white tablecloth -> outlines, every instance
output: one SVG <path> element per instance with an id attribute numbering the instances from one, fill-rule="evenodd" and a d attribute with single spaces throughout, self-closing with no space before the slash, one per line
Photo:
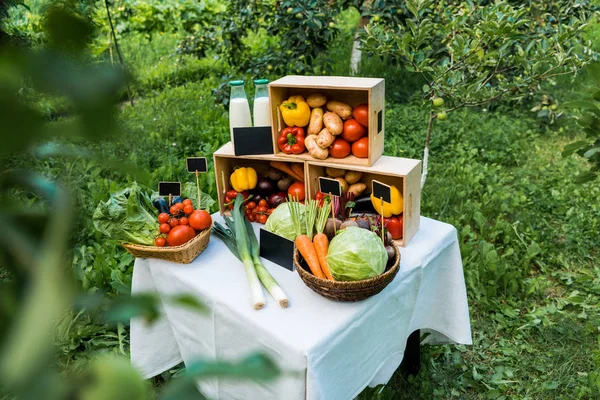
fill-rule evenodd
<path id="1" fill-rule="evenodd" d="M 164 302 L 165 313 L 158 323 L 148 326 L 138 319 L 131 322 L 131 361 L 147 378 L 156 375 L 183 360 L 187 363 L 199 359 L 238 360 L 252 352 L 261 351 L 271 356 L 287 374 L 273 382 L 237 381 L 214 379 L 199 382 L 199 387 L 207 397 L 217 399 L 318 399 L 335 400 L 352 399 L 366 387 L 386 383 L 402 361 L 407 338 L 415 330 L 432 333 L 424 342 L 434 344 L 451 343 L 472 344 L 471 333 L 465 285 L 456 229 L 450 225 L 422 217 L 420 229 L 406 248 L 401 248 L 401 267 L 395 279 L 378 295 L 357 303 L 341 303 L 325 299 L 306 287 L 297 274 L 264 260 L 265 266 L 287 294 L 291 305 L 286 309 L 280 308 L 265 290 L 266 307 L 256 312 L 250 305 L 248 284 L 243 266 L 214 234 L 207 249 L 191 264 L 183 265 L 152 259 L 137 259 L 134 268 L 132 292 L 156 291 L 161 295 L 191 293 L 209 306 L 211 312 L 204 314 Z M 215 213 L 215 220 L 222 221 Z"/>

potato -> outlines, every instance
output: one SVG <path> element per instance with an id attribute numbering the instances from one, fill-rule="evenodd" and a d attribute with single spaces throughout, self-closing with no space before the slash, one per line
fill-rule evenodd
<path id="1" fill-rule="evenodd" d="M 309 153 L 313 158 L 322 160 L 327 158 L 329 155 L 328 149 L 324 149 L 318 146 L 316 142 L 317 135 L 310 135 L 305 138 L 305 145 Z"/>
<path id="2" fill-rule="evenodd" d="M 334 135 L 338 135 L 342 133 L 343 129 L 343 123 L 340 117 L 336 113 L 332 112 L 325 112 L 323 116 L 323 122 L 326 128 Z"/>
<path id="3" fill-rule="evenodd" d="M 319 147 L 323 148 L 327 148 L 334 142 L 335 138 L 327 128 L 323 128 L 318 134 L 316 142 Z"/>
<path id="4" fill-rule="evenodd" d="M 344 177 L 347 182 L 352 185 L 353 184 L 358 182 L 362 177 L 362 172 L 351 171 L 347 171 Z"/>
<path id="5" fill-rule="evenodd" d="M 346 192 L 348 189 L 348 184 L 345 180 L 345 179 L 341 177 L 337 177 L 333 179 L 340 181 L 338 182 L 340 182 L 342 192 Z"/>
<path id="6" fill-rule="evenodd" d="M 323 108 L 314 108 L 311 113 L 310 122 L 307 131 L 307 135 L 314 135 L 318 134 L 323 128 Z"/>
<path id="7" fill-rule="evenodd" d="M 365 190 L 367 186 L 363 183 L 355 183 L 351 185 L 350 185 L 348 189 L 348 192 L 354 194 L 355 198 L 362 194 Z"/>
<path id="8" fill-rule="evenodd" d="M 325 95 L 320 93 L 314 93 L 310 95 L 309 95 L 306 100 L 308 104 L 311 108 L 316 108 L 321 107 L 325 105 L 327 101 L 327 99 Z"/>
<path id="9" fill-rule="evenodd" d="M 346 171 L 342 169 L 326 167 L 326 175 L 333 178 L 340 177 L 344 177 Z"/>
<path id="10" fill-rule="evenodd" d="M 353 110 L 351 106 L 345 103 L 337 101 L 330 101 L 328 102 L 327 103 L 327 109 L 330 111 L 335 113 L 340 116 L 344 120 L 352 117 L 352 114 Z"/>

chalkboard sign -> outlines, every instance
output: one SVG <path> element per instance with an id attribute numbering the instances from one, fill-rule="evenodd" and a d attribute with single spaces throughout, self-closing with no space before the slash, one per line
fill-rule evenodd
<path id="1" fill-rule="evenodd" d="M 189 157 L 186 159 L 186 163 L 188 172 L 193 173 L 197 171 L 198 172 L 203 173 L 207 172 L 207 161 L 206 157 Z"/>
<path id="2" fill-rule="evenodd" d="M 273 143 L 272 128 L 267 126 L 268 127 L 257 127 L 233 128 L 233 136 L 234 152 L 236 156 L 274 154 Z"/>
<path id="3" fill-rule="evenodd" d="M 373 197 L 378 199 L 382 199 L 384 202 L 391 203 L 391 188 L 390 186 L 380 182 L 373 180 L 372 183 L 372 189 Z"/>
<path id="4" fill-rule="evenodd" d="M 342 191 L 341 189 L 341 185 L 339 181 L 334 179 L 323 177 L 319 177 L 319 187 L 321 192 L 325 194 L 330 194 L 334 196 L 341 196 Z"/>
<path id="5" fill-rule="evenodd" d="M 179 182 L 159 182 L 159 186 L 158 190 L 159 192 L 159 196 L 180 196 L 181 194 L 181 183 Z"/>
<path id="6" fill-rule="evenodd" d="M 383 112 L 381 109 L 377 114 L 377 126 L 376 131 L 378 134 L 381 133 L 381 132 L 383 128 Z"/>
<path id="7" fill-rule="evenodd" d="M 260 256 L 278 265 L 291 271 L 294 271 L 293 255 L 294 251 L 294 242 L 288 239 L 268 231 L 265 229 L 261 228 L 259 233 L 260 241 Z"/>

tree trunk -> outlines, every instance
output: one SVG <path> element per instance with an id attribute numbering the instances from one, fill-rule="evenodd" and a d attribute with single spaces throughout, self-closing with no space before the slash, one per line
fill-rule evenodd
<path id="1" fill-rule="evenodd" d="M 435 119 L 437 114 L 430 112 L 427 130 L 426 141 L 423 158 L 422 170 L 421 185 L 421 189 L 423 188 L 427 177 L 428 171 L 428 157 L 430 140 L 430 136 L 434 119 Z"/>
<path id="2" fill-rule="evenodd" d="M 355 75 L 358 71 L 359 66 L 362 58 L 362 52 L 360 49 L 360 44 L 359 35 L 362 30 L 369 22 L 371 17 L 369 16 L 361 16 L 357 25 L 356 31 L 355 32 L 350 61 L 350 71 L 351 75 Z M 374 0 L 366 0 L 360 8 L 364 9 L 369 10 L 373 1 Z"/>

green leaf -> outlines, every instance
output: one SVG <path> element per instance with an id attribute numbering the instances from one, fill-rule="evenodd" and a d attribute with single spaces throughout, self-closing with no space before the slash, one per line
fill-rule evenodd
<path id="1" fill-rule="evenodd" d="M 574 182 L 580 184 L 586 183 L 591 181 L 595 179 L 599 175 L 596 173 L 591 171 L 587 171 L 587 172 L 582 173 L 575 178 Z"/>
<path id="2" fill-rule="evenodd" d="M 562 156 L 565 157 L 569 156 L 576 152 L 578 150 L 589 145 L 589 141 L 578 141 L 569 144 L 565 146 L 562 152 Z"/>
<path id="3" fill-rule="evenodd" d="M 529 258 L 532 258 L 536 256 L 542 252 L 542 250 L 540 246 L 535 242 L 532 243 L 532 244 L 528 246 L 527 250 L 527 254 Z"/>
<path id="4" fill-rule="evenodd" d="M 147 323 L 152 323 L 158 318 L 160 314 L 159 310 L 160 300 L 156 294 L 150 293 L 141 293 L 130 296 L 121 296 L 116 298 L 105 314 L 105 319 L 109 322 L 118 322 L 129 323 L 132 318 L 137 317 L 143 317 Z"/>
<path id="5" fill-rule="evenodd" d="M 168 301 L 175 304 L 194 310 L 199 312 L 206 313 L 208 308 L 194 296 L 191 294 L 178 294 L 180 295 L 175 295 L 168 298 Z"/>

